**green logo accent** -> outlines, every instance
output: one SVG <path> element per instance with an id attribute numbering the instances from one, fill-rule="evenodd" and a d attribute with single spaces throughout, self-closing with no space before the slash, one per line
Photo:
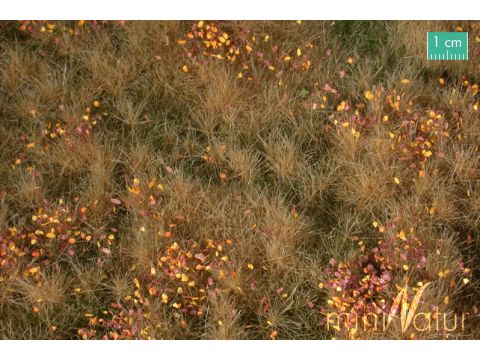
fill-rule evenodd
<path id="1" fill-rule="evenodd" d="M 427 60 L 468 60 L 468 32 L 427 32 Z"/>

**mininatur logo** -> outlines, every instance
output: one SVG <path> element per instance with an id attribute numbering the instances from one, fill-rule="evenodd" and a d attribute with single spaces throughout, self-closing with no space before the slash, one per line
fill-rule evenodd
<path id="1" fill-rule="evenodd" d="M 359 315 L 358 313 L 346 313 L 330 312 L 326 313 L 326 325 L 327 329 L 333 329 L 337 331 L 347 331 L 351 334 L 356 333 L 360 330 L 367 332 L 384 332 L 394 327 L 394 322 L 399 322 L 401 332 L 404 333 L 408 330 L 419 332 L 433 331 L 440 332 L 445 332 L 464 331 L 465 323 L 468 313 L 440 312 L 437 305 L 429 307 L 436 310 L 418 312 L 419 306 L 422 302 L 422 298 L 427 288 L 431 283 L 426 283 L 419 287 L 410 300 L 410 293 L 408 285 L 402 286 L 393 301 L 389 311 L 382 313 L 367 313 Z"/>

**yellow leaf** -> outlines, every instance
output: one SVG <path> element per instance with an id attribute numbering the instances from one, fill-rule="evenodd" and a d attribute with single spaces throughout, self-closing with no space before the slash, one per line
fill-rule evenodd
<path id="1" fill-rule="evenodd" d="M 368 90 L 364 92 L 364 97 L 368 100 L 370 101 L 374 99 L 374 96 L 372 92 Z"/>
<path id="2" fill-rule="evenodd" d="M 157 294 L 155 293 L 157 293 L 155 288 L 153 287 L 152 287 L 148 289 L 149 294 L 153 296 Z"/>
<path id="3" fill-rule="evenodd" d="M 253 270 L 254 269 L 254 265 L 250 263 L 248 264 L 247 265 L 248 269 Z"/>
<path id="4" fill-rule="evenodd" d="M 156 182 L 157 181 L 153 179 L 149 182 L 148 187 L 150 189 L 151 189 L 155 186 Z"/>
<path id="5" fill-rule="evenodd" d="M 38 266 L 35 267 L 31 268 L 30 267 L 29 271 L 32 275 L 33 274 L 37 273 L 40 269 L 40 267 Z"/>
<path id="6" fill-rule="evenodd" d="M 182 71 L 186 73 L 190 70 L 189 69 L 187 65 L 183 65 L 182 70 Z"/>
<path id="7" fill-rule="evenodd" d="M 397 185 L 400 184 L 400 179 L 396 177 L 394 177 L 394 181 Z"/>
<path id="8" fill-rule="evenodd" d="M 302 53 L 300 48 L 297 48 L 296 53 L 299 58 L 302 54 Z"/>
<path id="9" fill-rule="evenodd" d="M 130 187 L 129 186 L 128 191 L 136 195 L 138 195 L 140 193 L 140 189 L 137 187 Z"/>
<path id="10" fill-rule="evenodd" d="M 140 284 L 138 279 L 136 278 L 134 278 L 133 281 L 136 287 L 139 288 L 140 288 Z"/>

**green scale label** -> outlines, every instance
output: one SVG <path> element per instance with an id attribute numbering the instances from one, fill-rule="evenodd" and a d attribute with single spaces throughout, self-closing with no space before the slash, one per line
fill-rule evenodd
<path id="1" fill-rule="evenodd" d="M 427 59 L 437 61 L 464 60 L 468 60 L 468 32 L 427 32 Z"/>

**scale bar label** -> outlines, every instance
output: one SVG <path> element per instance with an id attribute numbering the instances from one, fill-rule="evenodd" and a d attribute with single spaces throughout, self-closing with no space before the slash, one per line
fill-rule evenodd
<path id="1" fill-rule="evenodd" d="M 457 60 L 464 61 L 468 60 L 468 32 L 427 32 L 427 60 L 440 61 L 453 61 Z"/>

